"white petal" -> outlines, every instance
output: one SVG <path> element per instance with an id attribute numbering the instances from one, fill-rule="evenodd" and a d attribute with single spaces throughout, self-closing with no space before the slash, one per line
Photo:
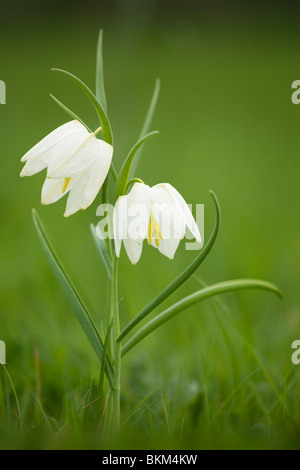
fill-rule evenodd
<path id="1" fill-rule="evenodd" d="M 151 203 L 150 196 L 150 187 L 142 183 L 135 183 L 132 188 L 128 195 L 127 203 L 128 207 L 127 216 L 128 216 L 127 223 L 128 237 L 140 242 L 146 238 L 147 238 L 149 219 L 150 221 L 150 207 Z"/>
<path id="2" fill-rule="evenodd" d="M 121 242 L 124 241 L 124 245 L 129 258 L 132 264 L 136 264 L 139 260 L 141 256 L 144 237 L 146 239 L 150 214 L 150 187 L 141 183 L 135 183 L 129 194 L 126 196 L 121 196 L 116 203 L 114 214 L 114 236 L 117 256 L 120 255 Z M 137 231 L 129 229 L 137 223 Z"/>
<path id="3" fill-rule="evenodd" d="M 127 202 L 128 196 L 119 196 L 114 209 L 113 218 L 113 229 L 115 245 L 116 253 L 117 257 L 121 256 L 120 255 L 121 245 L 122 241 L 127 237 Z"/>
<path id="4" fill-rule="evenodd" d="M 171 193 L 176 197 L 182 208 L 184 215 L 186 224 L 190 231 L 198 242 L 201 243 L 201 238 L 200 233 L 198 227 L 190 210 L 187 204 L 184 199 L 176 189 L 171 185 L 165 182 L 164 186 L 166 186 Z"/>
<path id="5" fill-rule="evenodd" d="M 172 260 L 179 245 L 180 241 L 180 239 L 176 239 L 172 238 L 174 239 L 164 240 L 160 240 L 159 246 L 157 247 L 154 240 L 151 241 L 151 245 L 156 248 L 164 255 L 170 259 Z"/>
<path id="6" fill-rule="evenodd" d="M 163 183 L 151 188 L 151 206 L 154 217 L 158 222 L 161 230 L 162 236 L 164 240 L 173 239 L 183 239 L 185 232 L 185 228 L 184 213 L 178 201 Z"/>
<path id="7" fill-rule="evenodd" d="M 109 171 L 110 161 L 103 162 L 98 160 L 99 161 L 94 161 L 92 165 L 81 173 L 79 173 L 72 177 L 70 183 L 73 182 L 68 199 L 66 209 L 64 216 L 67 217 L 82 209 L 86 209 L 93 202 L 101 188 Z"/>
<path id="8" fill-rule="evenodd" d="M 136 264 L 139 260 L 141 256 L 143 244 L 143 240 L 139 241 L 133 240 L 128 237 L 124 241 L 124 245 L 129 258 L 132 264 Z"/>
<path id="9" fill-rule="evenodd" d="M 70 177 L 90 166 L 94 160 L 103 160 L 103 167 L 110 166 L 113 152 L 113 147 L 104 141 L 96 138 L 94 134 L 89 134 L 85 141 L 81 143 L 79 147 L 75 149 L 74 154 L 67 154 L 58 162 L 50 163 L 48 169 L 48 176 L 53 178 L 64 177 Z"/>
<path id="10" fill-rule="evenodd" d="M 42 158 L 38 159 L 34 159 L 27 161 L 20 174 L 21 177 L 27 176 L 31 176 L 41 171 L 46 168 L 47 164 L 47 162 Z"/>
<path id="11" fill-rule="evenodd" d="M 48 149 L 52 145 L 59 142 L 62 139 L 70 135 L 82 130 L 82 125 L 77 120 L 73 120 L 60 126 L 49 134 L 33 147 L 21 158 L 21 162 L 24 162 L 36 155 L 38 153 L 42 153 Z M 89 132 L 86 130 L 87 134 Z"/>
<path id="12" fill-rule="evenodd" d="M 85 171 L 84 173 L 75 176 L 76 180 L 77 180 L 69 194 L 65 212 L 63 216 L 68 217 L 76 212 L 81 209 L 83 209 L 83 195 L 88 183 L 90 176 L 89 172 Z"/>
<path id="13" fill-rule="evenodd" d="M 43 139 L 22 157 L 21 162 L 27 161 L 21 173 L 21 176 L 30 176 L 44 169 L 51 161 L 53 165 L 62 158 L 73 153 L 89 134 L 85 127 L 76 120 L 65 124 L 56 129 Z"/>
<path id="14" fill-rule="evenodd" d="M 46 205 L 49 204 L 53 203 L 57 201 L 61 198 L 70 190 L 69 185 L 68 186 L 65 192 L 63 192 L 64 184 L 65 184 L 65 180 L 64 178 L 60 179 L 50 179 L 46 178 L 42 188 L 41 199 L 41 203 Z"/>

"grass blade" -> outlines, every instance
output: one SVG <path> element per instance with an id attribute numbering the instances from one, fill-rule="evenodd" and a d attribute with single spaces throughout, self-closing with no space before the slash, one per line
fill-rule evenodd
<path id="1" fill-rule="evenodd" d="M 158 385 L 155 389 L 150 392 L 134 407 L 132 411 L 129 415 L 122 423 L 119 427 L 123 427 L 138 411 L 141 411 L 141 407 L 145 401 L 159 389 Z"/>
<path id="2" fill-rule="evenodd" d="M 3 367 L 5 374 L 5 378 L 9 380 L 8 381 L 11 387 L 16 403 L 19 418 L 20 418 L 22 432 L 23 430 L 23 426 L 21 409 L 19 401 L 14 384 L 8 371 L 6 367 L 6 365 L 1 362 L 0 363 Z M 10 424 L 10 413 L 11 409 L 10 405 L 9 392 L 7 385 L 7 381 L 5 387 L 6 400 L 8 425 L 10 429 L 11 422 Z"/>
<path id="3" fill-rule="evenodd" d="M 239 327 L 234 320 L 231 315 L 229 309 L 223 300 L 217 296 L 214 302 L 218 304 L 227 317 L 228 317 L 235 328 L 240 337 L 258 365 L 265 376 L 271 387 L 275 393 L 279 401 L 289 416 L 292 416 L 288 409 L 284 399 L 284 392 L 281 393 L 277 386 L 275 382 L 267 370 L 265 366 L 253 347 Z M 282 297 L 282 293 L 279 291 L 275 292 Z"/>
<path id="4" fill-rule="evenodd" d="M 156 79 L 154 91 L 152 97 L 148 111 L 142 128 L 141 132 L 139 136 L 139 140 L 146 134 L 148 133 L 150 128 L 153 117 L 158 99 L 160 90 L 160 79 Z M 137 153 L 134 161 L 131 168 L 131 174 L 135 176 L 136 169 L 140 159 L 142 152 L 142 148 L 140 148 Z"/>
<path id="5" fill-rule="evenodd" d="M 41 413 L 43 417 L 49 432 L 53 435 L 54 433 L 51 426 L 47 415 L 42 405 L 36 395 L 33 392 L 33 395 L 39 408 Z"/>
<path id="6" fill-rule="evenodd" d="M 273 284 L 265 281 L 248 279 L 242 279 L 238 280 L 234 280 L 222 282 L 202 289 L 186 297 L 173 305 L 161 313 L 143 327 L 126 343 L 122 349 L 122 356 L 131 349 L 150 333 L 182 311 L 200 301 L 220 294 L 247 288 L 248 289 L 259 289 L 268 290 L 282 297 L 281 291 Z"/>
<path id="7" fill-rule="evenodd" d="M 103 346 L 104 346 L 98 331 L 89 313 L 80 296 L 64 269 L 53 249 L 49 241 L 44 228 L 36 211 L 33 209 L 33 220 L 40 241 L 45 254 L 54 274 L 64 293 L 66 298 L 70 305 L 75 315 L 100 361 L 101 363 L 103 356 Z M 109 360 L 107 358 L 106 365 L 106 372 L 112 387 L 113 385 L 113 379 L 112 366 Z"/>

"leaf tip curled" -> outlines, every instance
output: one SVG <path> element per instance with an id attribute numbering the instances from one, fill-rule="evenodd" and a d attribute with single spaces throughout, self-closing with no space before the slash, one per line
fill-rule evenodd
<path id="1" fill-rule="evenodd" d="M 284 295 L 282 291 L 274 285 L 274 291 L 278 296 L 280 299 L 284 299 Z"/>
<path id="2" fill-rule="evenodd" d="M 275 294 L 281 299 L 285 298 L 284 297 L 283 293 L 275 284 L 268 282 L 264 281 L 260 281 L 260 286 L 264 289 L 269 291 Z M 257 287 L 259 287 L 258 285 Z"/>

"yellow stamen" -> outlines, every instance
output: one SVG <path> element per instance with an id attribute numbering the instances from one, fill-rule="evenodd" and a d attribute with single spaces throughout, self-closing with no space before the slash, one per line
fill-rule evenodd
<path id="1" fill-rule="evenodd" d="M 102 127 L 100 127 L 96 129 L 93 134 L 95 137 L 102 129 Z"/>
<path id="2" fill-rule="evenodd" d="M 65 178 L 64 184 L 63 185 L 62 192 L 63 194 L 66 190 L 71 179 L 72 178 Z"/>
<path id="3" fill-rule="evenodd" d="M 158 222 L 155 220 L 150 222 L 148 226 L 148 244 L 152 244 L 151 243 L 152 238 L 154 238 L 156 246 L 159 247 L 160 241 L 161 240 L 163 240 L 160 228 Z"/>

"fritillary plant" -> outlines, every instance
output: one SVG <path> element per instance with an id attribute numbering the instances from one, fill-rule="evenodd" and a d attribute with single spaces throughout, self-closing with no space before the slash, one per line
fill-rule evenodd
<path id="1" fill-rule="evenodd" d="M 33 210 L 34 225 L 48 261 L 71 307 L 100 362 L 99 394 L 102 401 L 101 417 L 104 417 L 104 430 L 110 435 L 117 435 L 120 427 L 121 359 L 152 332 L 187 308 L 201 301 L 223 293 L 247 288 L 264 289 L 282 295 L 277 287 L 266 281 L 247 279 L 231 280 L 204 287 L 170 306 L 149 320 L 148 316 L 186 281 L 190 278 L 207 257 L 215 243 L 220 227 L 220 209 L 218 200 L 214 192 L 210 191 L 216 212 L 215 224 L 209 239 L 189 265 L 124 327 L 120 328 L 118 285 L 118 262 L 122 252 L 122 242 L 132 265 L 140 260 L 144 241 L 172 260 L 180 242 L 188 233 L 201 243 L 201 234 L 192 213 L 184 199 L 170 183 L 159 183 L 151 187 L 137 176 L 136 171 L 143 144 L 150 138 L 156 135 L 157 131 L 149 132 L 161 85 L 157 79 L 154 91 L 139 140 L 126 157 L 118 172 L 113 163 L 114 146 L 112 129 L 108 118 L 103 76 L 102 31 L 100 31 L 97 51 L 96 82 L 95 93 L 77 77 L 65 70 L 53 69 L 76 83 L 84 92 L 96 111 L 99 119 L 99 127 L 93 132 L 82 119 L 51 94 L 53 99 L 72 119 L 52 132 L 25 154 L 21 160 L 25 163 L 20 176 L 30 176 L 46 169 L 46 177 L 42 188 L 41 199 L 42 204 L 51 204 L 66 196 L 67 200 L 65 214 L 66 218 L 90 206 L 101 191 L 103 205 L 109 203 L 114 207 L 113 214 L 109 221 L 108 237 L 91 223 L 91 235 L 106 270 L 109 293 L 107 314 L 104 320 L 107 330 L 101 333 L 55 251 L 37 212 Z M 110 185 L 114 187 L 114 200 L 109 201 Z"/>

